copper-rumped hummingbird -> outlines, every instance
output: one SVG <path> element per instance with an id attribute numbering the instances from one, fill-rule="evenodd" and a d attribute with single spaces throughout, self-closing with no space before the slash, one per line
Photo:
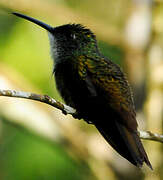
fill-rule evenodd
<path id="1" fill-rule="evenodd" d="M 32 22 L 42 27 L 48 31 L 50 39 L 51 52 L 54 63 L 53 71 L 55 78 L 58 91 L 66 103 L 68 105 L 76 109 L 80 118 L 83 118 L 86 122 L 91 123 L 95 126 L 109 144 L 121 155 L 137 167 L 141 167 L 144 162 L 152 169 L 152 167 L 138 135 L 137 126 L 136 115 L 131 88 L 124 74 L 121 70 L 119 66 L 114 63 L 108 58 L 101 53 L 98 47 L 95 34 L 89 29 L 79 24 L 67 24 L 57 27 L 53 27 L 31 17 L 18 13 L 12 13 L 15 15 Z"/>

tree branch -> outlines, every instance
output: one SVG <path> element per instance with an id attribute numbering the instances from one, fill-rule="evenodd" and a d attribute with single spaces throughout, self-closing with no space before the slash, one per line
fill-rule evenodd
<path id="1" fill-rule="evenodd" d="M 76 110 L 73 108 L 64 104 L 59 102 L 52 98 L 47 95 L 42 95 L 28 92 L 12 90 L 4 90 L 0 89 L 0 96 L 4 96 L 13 97 L 29 99 L 42 102 L 43 103 L 45 103 L 58 109 L 62 111 L 65 115 L 69 114 L 73 115 L 76 114 Z"/>
<path id="2" fill-rule="evenodd" d="M 158 133 L 153 133 L 149 131 L 139 131 L 139 135 L 141 139 L 148 140 L 156 141 L 159 142 L 163 143 L 163 135 L 157 134 Z"/>
<path id="3" fill-rule="evenodd" d="M 42 95 L 28 92 L 12 90 L 4 90 L 0 89 L 0 96 L 4 96 L 13 97 L 29 99 L 37 101 L 44 103 L 45 103 L 58 109 L 62 111 L 65 115 L 70 114 L 74 117 L 77 117 L 77 113 L 75 109 L 56 100 L 52 98 L 47 95 Z M 163 143 L 163 135 L 157 134 L 158 133 L 153 133 L 149 131 L 139 131 L 139 134 L 140 138 L 146 140 L 150 140 L 159 142 Z"/>

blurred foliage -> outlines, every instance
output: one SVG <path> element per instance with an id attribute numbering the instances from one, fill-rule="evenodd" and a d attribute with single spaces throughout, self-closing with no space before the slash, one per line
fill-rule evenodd
<path id="1" fill-rule="evenodd" d="M 8 16 L 4 15 L 1 15 L 0 18 L 0 40 L 1 38 L 0 45 L 0 54 L 2 54 L 4 49 L 6 48 L 10 40 L 10 35 L 12 35 L 12 31 L 16 22 L 16 20 L 13 16 L 12 18 Z"/>
<path id="2" fill-rule="evenodd" d="M 1 46 L 4 48 L 1 48 L 1 59 L 14 68 L 16 68 L 18 72 L 22 73 L 22 75 L 26 77 L 32 83 L 38 88 L 48 94 L 52 95 L 53 91 L 52 86 L 46 83 L 49 82 L 49 75 L 51 72 L 52 66 L 52 62 L 50 59 L 49 50 L 49 46 L 45 32 L 41 34 L 38 29 L 37 27 L 35 32 L 35 30 L 30 29 L 31 24 L 25 23 L 24 21 L 18 20 L 14 24 L 10 24 L 10 26 L 5 27 L 7 32 L 12 30 L 12 35 L 8 34 L 9 36 L 8 38 L 1 41 L 1 42 L 6 42 L 6 44 L 7 48 L 4 47 L 4 43 Z M 9 22 L 12 21 L 12 17 Z M 6 19 L 3 20 L 6 21 Z"/>
<path id="3" fill-rule="evenodd" d="M 127 8 L 129 8 L 125 5 L 128 4 L 129 6 L 130 1 L 128 0 L 120 1 L 122 0 L 111 1 L 110 0 L 108 4 L 106 0 L 101 0 L 100 3 L 92 2 L 94 1 L 80 0 L 77 1 L 73 0 L 65 0 L 64 2 L 70 7 L 74 10 L 74 9 L 79 12 L 83 14 L 91 15 L 92 16 L 98 20 L 102 21 L 108 24 L 115 25 L 119 27 L 123 26 L 127 13 Z M 93 9 L 92 7 L 93 5 Z M 120 15 L 122 16 L 119 16 Z"/>
<path id="4" fill-rule="evenodd" d="M 107 43 L 102 41 L 98 41 L 100 42 L 98 43 L 101 50 L 103 54 L 117 64 L 120 64 L 118 65 L 123 66 L 124 55 L 124 51 L 121 47 L 114 45 L 110 45 Z"/>
<path id="5" fill-rule="evenodd" d="M 64 151 L 62 147 L 56 144 L 50 145 L 45 142 L 41 141 L 36 137 L 21 131 L 15 127 L 9 125 L 5 123 L 3 125 L 3 132 L 2 136 L 3 140 L 0 147 L 0 154 L 1 154 L 0 158 L 1 166 L 0 164 L 1 174 L 1 179 L 6 180 L 13 180 L 11 179 L 20 180 L 43 180 L 47 179 L 50 180 L 54 179 L 65 180 L 69 180 L 74 179 L 83 180 L 87 177 L 89 172 L 87 172 L 84 166 L 73 161 Z"/>
<path id="6" fill-rule="evenodd" d="M 52 71 L 53 63 L 50 56 L 50 51 L 47 33 L 37 26 L 31 23 L 13 16 L 4 10 L 18 11 L 40 19 L 46 18 L 48 23 L 51 21 L 53 25 L 73 22 L 85 23 L 88 28 L 89 21 L 94 32 L 97 36 L 99 46 L 104 55 L 111 59 L 116 63 L 125 68 L 128 73 L 129 78 L 134 86 L 136 96 L 136 106 L 145 107 L 146 118 L 149 124 L 143 124 L 144 113 L 141 111 L 139 115 L 141 127 L 149 127 L 162 132 L 162 121 L 154 116 L 149 117 L 150 112 L 157 112 L 158 107 L 163 107 L 155 102 L 149 107 L 152 90 L 160 87 L 152 77 L 156 77 L 150 72 L 155 72 L 156 66 L 160 63 L 159 67 L 162 67 L 163 31 L 163 4 L 158 0 L 151 9 L 153 10 L 152 24 L 153 28 L 150 39 L 147 45 L 141 49 L 133 47 L 126 41 L 125 32 L 129 17 L 132 17 L 132 11 L 138 13 L 143 5 L 138 6 L 141 1 L 137 0 L 132 1 L 126 0 L 103 0 L 99 1 L 85 0 L 39 0 L 35 1 L 19 0 L 13 0 L 12 3 L 6 0 L 1 0 L 0 5 L 3 9 L 2 12 L 0 8 L 0 62 L 14 70 L 22 77 L 26 80 L 26 87 L 31 87 L 39 92 L 56 98 L 61 101 L 61 99 L 56 90 Z M 74 160 L 66 151 L 61 144 L 54 143 L 52 146 L 32 135 L 3 122 L 0 134 L 0 179 L 5 180 L 55 180 L 60 180 L 64 179 L 69 180 L 80 180 L 88 179 L 90 171 L 88 166 L 79 161 Z M 144 175 L 138 170 L 133 170 L 131 165 L 125 169 L 125 163 L 120 167 L 113 164 L 118 160 L 112 156 L 109 164 L 107 158 L 105 166 L 101 166 L 101 171 L 104 178 L 99 178 L 100 180 L 125 179 L 148 179 L 157 180 L 162 179 L 162 166 L 163 162 L 160 155 L 162 151 L 160 147 L 148 145 L 148 151 L 151 156 L 152 162 L 156 168 L 155 174 L 144 171 Z M 109 167 L 112 171 L 105 173 L 104 167 Z M 139 37 L 139 34 L 133 33 L 134 37 Z M 149 119 L 155 119 L 153 125 Z M 136 30 L 139 25 L 135 24 L 134 29 Z M 96 166 L 97 162 L 95 161 L 93 165 Z M 149 58 L 155 54 L 154 58 Z M 10 77 L 14 76 L 11 72 Z M 111 37 L 105 37 L 106 34 Z M 148 63 L 147 57 L 150 59 Z M 159 79 L 157 75 L 156 81 Z M 159 90 L 157 89 L 156 96 Z M 158 98 L 161 101 L 160 95 Z M 147 96 L 147 102 L 145 102 Z M 85 160 L 90 161 L 90 159 Z"/>

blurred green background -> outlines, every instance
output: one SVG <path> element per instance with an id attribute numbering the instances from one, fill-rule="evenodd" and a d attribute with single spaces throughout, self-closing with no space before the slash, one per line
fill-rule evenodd
<path id="1" fill-rule="evenodd" d="M 52 63 L 47 33 L 39 27 L 31 23 L 10 14 L 10 12 L 20 12 L 41 20 L 51 25 L 56 26 L 68 23 L 80 23 L 88 27 L 96 34 L 99 46 L 104 55 L 112 59 L 115 63 L 119 64 L 126 73 L 130 83 L 134 92 L 135 105 L 137 110 L 137 118 L 139 125 L 139 129 L 150 130 L 151 132 L 162 133 L 163 107 L 163 15 L 163 3 L 159 0 L 115 0 L 93 0 L 34 0 L 0 0 L 0 89 L 15 89 L 49 95 L 60 101 L 62 101 L 55 87 L 55 83 L 52 74 Z M 112 149 L 103 139 L 91 125 L 87 125 L 85 122 L 75 120 L 70 116 L 65 116 L 59 111 L 46 105 L 32 101 L 1 97 L 0 99 L 0 179 L 5 180 L 83 180 L 118 180 L 139 179 L 156 180 L 163 179 L 163 161 L 162 154 L 163 146 L 159 143 L 149 141 L 143 142 L 154 169 L 153 173 L 146 166 L 141 170 L 133 166 L 115 152 Z"/>

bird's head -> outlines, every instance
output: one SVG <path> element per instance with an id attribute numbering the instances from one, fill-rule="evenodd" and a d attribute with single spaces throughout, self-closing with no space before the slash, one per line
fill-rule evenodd
<path id="1" fill-rule="evenodd" d="M 66 24 L 61 26 L 53 27 L 49 25 L 31 17 L 18 13 L 12 13 L 15 15 L 19 17 L 23 18 L 36 24 L 42 27 L 48 31 L 49 36 L 50 40 L 51 50 L 52 57 L 56 58 L 55 59 L 59 56 L 61 56 L 70 55 L 68 56 L 92 53 L 97 51 L 97 46 L 96 39 L 95 35 L 91 32 L 91 30 L 79 24 Z"/>

